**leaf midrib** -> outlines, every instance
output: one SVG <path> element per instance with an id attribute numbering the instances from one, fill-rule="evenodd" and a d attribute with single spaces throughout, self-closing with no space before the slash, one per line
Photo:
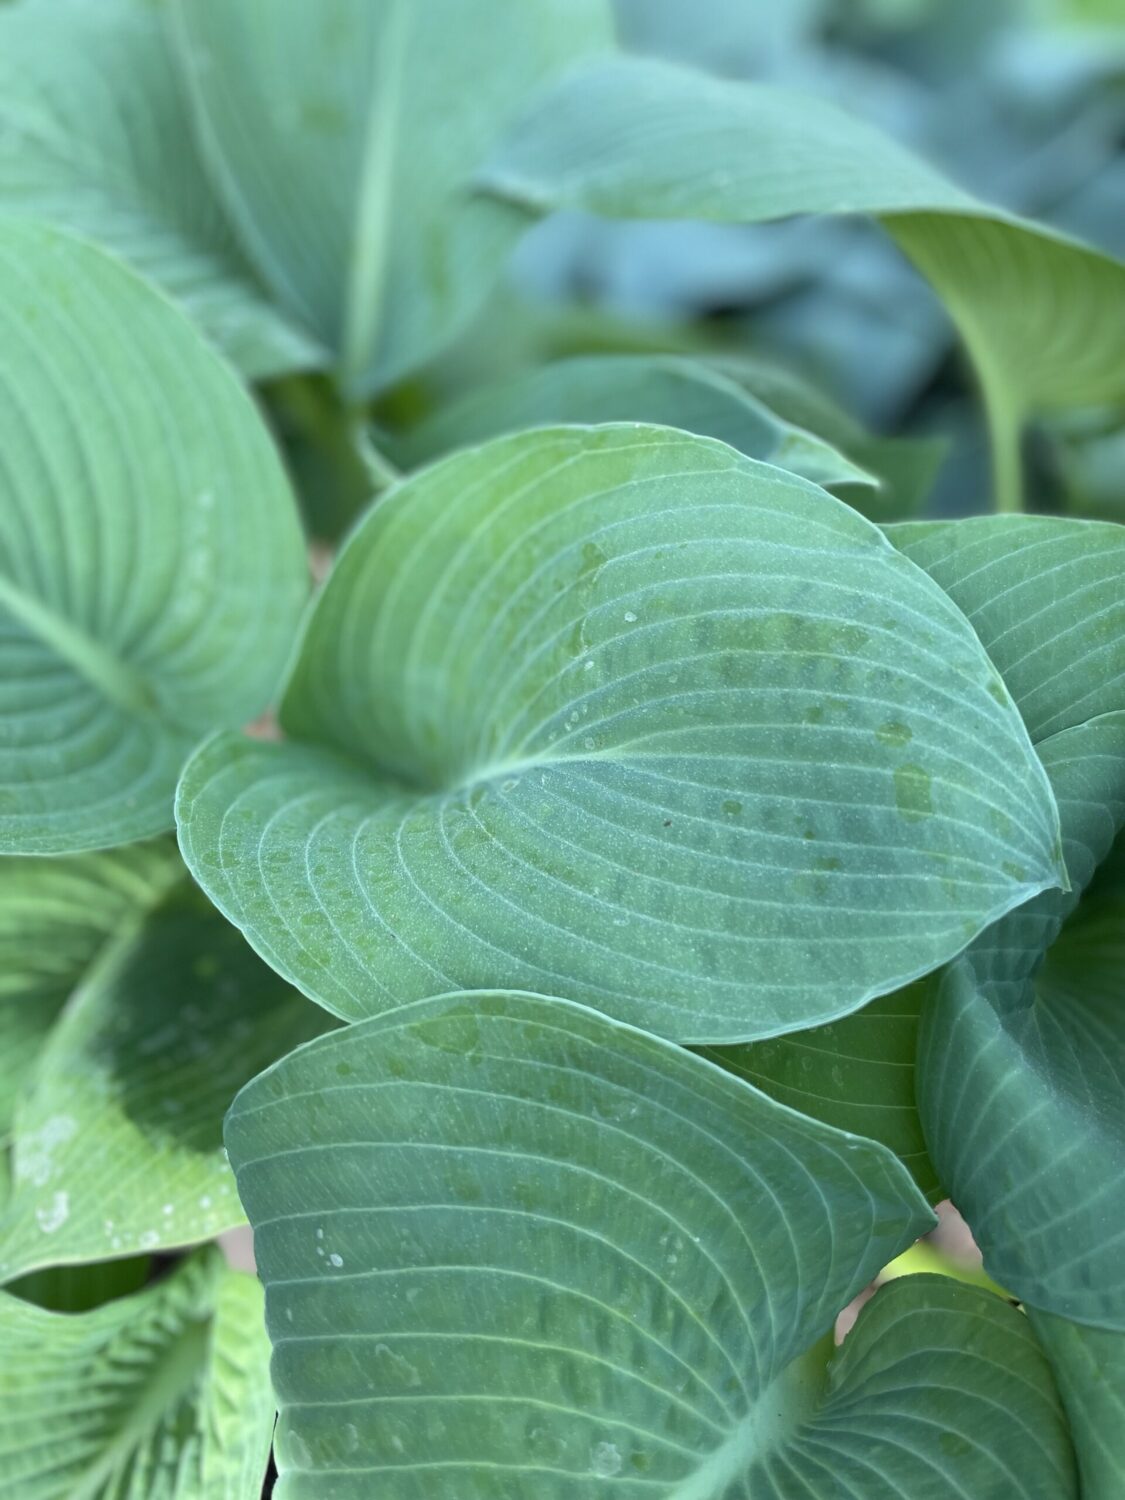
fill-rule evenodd
<path id="1" fill-rule="evenodd" d="M 804 1353 L 792 1361 L 762 1391 L 751 1408 L 720 1447 L 714 1450 L 696 1471 L 670 1491 L 668 1500 L 720 1500 L 739 1477 L 745 1478 L 754 1463 L 781 1448 L 820 1407 L 827 1382 L 827 1366 L 836 1348 L 831 1330 Z"/>
<path id="2" fill-rule="evenodd" d="M 371 88 L 371 102 L 366 117 L 362 160 L 357 190 L 345 294 L 341 376 L 355 395 L 374 354 L 390 261 L 394 169 L 401 119 L 402 86 L 409 29 L 409 10 L 403 0 L 390 0 Z"/>
<path id="3" fill-rule="evenodd" d="M 10 579 L 0 573 L 0 606 L 116 706 L 133 715 L 148 718 L 159 717 L 160 706 L 154 685 L 98 640 Z"/>
<path id="4" fill-rule="evenodd" d="M 155 1361 L 151 1375 L 141 1386 L 136 1400 L 130 1404 L 126 1417 L 105 1447 L 100 1458 L 90 1466 L 68 1496 L 66 1500 L 97 1500 L 105 1481 L 117 1472 L 122 1460 L 131 1448 L 139 1446 L 159 1425 L 161 1419 L 186 1397 L 200 1380 L 205 1369 L 209 1343 L 210 1323 L 188 1315 L 166 1349 L 166 1357 Z"/>

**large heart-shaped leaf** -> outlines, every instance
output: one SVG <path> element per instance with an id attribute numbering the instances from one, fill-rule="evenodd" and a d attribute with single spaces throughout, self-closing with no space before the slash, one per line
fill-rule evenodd
<path id="1" fill-rule="evenodd" d="M 1114 713 L 1051 736 L 1038 747 L 1058 796 L 1072 893 L 1047 892 L 994 926 L 952 965 L 923 1013 L 918 1056 L 917 1094 L 930 1152 L 942 1179 L 973 1229 L 989 1273 L 1024 1301 L 1065 1318 L 1125 1331 L 1125 1116 L 1125 1023 L 1121 977 L 1125 946 L 1125 897 L 1119 898 L 1110 920 L 1116 935 L 1116 962 L 1103 962 L 1108 984 L 1086 956 L 1086 920 L 1093 922 L 1095 950 L 1106 943 L 1105 923 L 1081 909 L 1056 942 L 1060 928 L 1125 819 L 1125 713 Z"/>
<path id="2" fill-rule="evenodd" d="M 281 1412 L 277 1448 L 279 1500 L 426 1495 L 432 1500 L 593 1500 L 661 1495 L 687 1500 L 870 1495 L 873 1473 L 891 1494 L 1073 1496 L 1072 1462 L 1046 1366 L 1017 1313 L 989 1295 L 936 1278 L 907 1278 L 880 1297 L 830 1366 L 836 1311 L 931 1220 L 904 1170 L 884 1148 L 804 1119 L 691 1054 L 566 1002 L 525 994 L 442 996 L 339 1031 L 294 1053 L 242 1091 L 227 1122 L 227 1143 L 256 1236 Z"/>
<path id="3" fill-rule="evenodd" d="M 355 396 L 386 385 L 436 352 L 477 310 L 521 228 L 520 216 L 468 194 L 467 178 L 532 93 L 585 54 L 608 43 L 611 29 L 607 0 L 392 0 L 239 0 L 175 0 L 181 58 L 195 97 L 203 146 L 246 249 L 281 302 L 335 352 L 343 382 Z"/>
<path id="4" fill-rule="evenodd" d="M 56 1017 L 102 946 L 155 902 L 184 871 L 173 841 L 166 840 L 91 854 L 52 859 L 0 858 L 0 1139 L 10 1130 L 16 1098 Z"/>
<path id="5" fill-rule="evenodd" d="M 261 1291 L 252 1277 L 225 1269 L 219 1252 L 210 1249 L 146 1290 L 79 1315 L 50 1312 L 7 1294 L 0 1295 L 0 1488 L 16 1500 L 76 1500 L 80 1497 L 111 1497 L 115 1500 L 258 1500 L 268 1458 L 274 1412 L 268 1372 L 268 1345 L 261 1322 Z"/>
<path id="6" fill-rule="evenodd" d="M 162 13 L 145 0 L 27 0 L 0 10 L 0 209 L 56 222 L 112 250 L 171 294 L 248 377 L 261 377 L 323 363 L 327 354 L 270 304 L 242 256 L 196 153 L 188 98 L 174 64 Z"/>
<path id="7" fill-rule="evenodd" d="M 474 391 L 419 425 L 391 452 L 403 468 L 413 468 L 452 450 L 506 432 L 550 424 L 634 421 L 671 426 L 723 440 L 743 453 L 790 470 L 823 485 L 876 485 L 877 481 L 822 438 L 783 419 L 725 374 L 696 360 L 666 355 L 594 355 L 563 360 L 511 376 Z"/>
<path id="8" fill-rule="evenodd" d="M 105 1259 L 196 1242 L 243 1221 L 222 1147 L 220 1121 L 236 1091 L 261 1068 L 324 1029 L 327 1018 L 262 963 L 233 928 L 185 881 L 145 916 L 134 907 L 116 914 L 118 928 L 82 966 L 67 965 L 74 995 L 46 1041 L 14 1112 L 12 1190 L 0 1214 L 0 1280 L 8 1281 L 36 1267 Z M 88 937 L 70 926 L 74 914 L 43 909 L 35 923 L 42 940 Z M 34 861 L 24 861 L 34 889 L 60 890 L 63 880 L 47 886 Z M 95 897 L 105 912 L 113 892 Z M 37 996 L 21 995 L 19 1005 L 32 1006 Z"/>
<path id="9" fill-rule="evenodd" d="M 1062 878 L 1052 797 L 1014 707 L 966 621 L 933 582 L 890 547 L 877 529 L 814 486 L 708 440 L 664 429 L 631 426 L 532 431 L 459 454 L 395 489 L 354 533 L 315 609 L 281 709 L 289 744 L 267 745 L 225 735 L 204 746 L 185 771 L 178 801 L 182 848 L 196 878 L 271 964 L 327 1007 L 351 1019 L 430 994 L 497 983 L 569 996 L 676 1039 L 735 1041 L 839 1016 L 958 953 L 988 920 Z"/>
<path id="10" fill-rule="evenodd" d="M 291 494 L 267 432 L 240 383 L 179 312 L 114 260 L 53 228 L 7 220 L 0 229 L 0 819 L 0 853 L 58 853 L 131 842 L 170 827 L 173 789 L 186 752 L 215 724 L 240 725 L 265 707 L 286 661 L 307 586 L 304 551 Z"/>
<path id="11" fill-rule="evenodd" d="M 981 378 L 996 443 L 998 499 L 1008 507 L 1019 499 L 1017 428 L 1028 411 L 1125 399 L 1125 266 L 1083 245 L 980 203 L 882 134 L 826 102 L 777 88 L 724 81 L 651 58 L 603 60 L 568 75 L 521 120 L 478 178 L 496 196 L 538 214 L 573 207 L 612 217 L 713 219 L 738 223 L 809 213 L 877 215 L 936 288 L 961 332 Z"/>

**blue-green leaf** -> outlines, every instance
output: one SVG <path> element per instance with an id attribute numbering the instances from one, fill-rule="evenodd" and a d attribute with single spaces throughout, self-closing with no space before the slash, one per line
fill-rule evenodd
<path id="1" fill-rule="evenodd" d="M 750 1500 L 869 1500 L 872 1495 L 1068 1500 L 1075 1495 L 1072 1457 L 1049 1372 L 1021 1315 L 991 1295 L 935 1277 L 909 1277 L 880 1293 L 831 1364 L 834 1315 L 883 1263 L 931 1221 L 925 1204 L 889 1151 L 800 1117 L 690 1053 L 557 999 L 496 993 L 446 996 L 343 1029 L 296 1052 L 242 1091 L 227 1122 L 228 1148 L 255 1232 L 280 1406 L 277 1500 L 414 1500 L 604 1500 Z"/>
<path id="2" fill-rule="evenodd" d="M 240 383 L 180 312 L 113 258 L 52 228 L 15 220 L 0 220 L 0 819 L 0 853 L 53 854 L 94 849 L 145 838 L 171 827 L 173 788 L 188 750 L 212 727 L 242 725 L 266 707 L 288 657 L 307 589 L 307 563 L 292 496 L 267 431 Z"/>
<path id="3" fill-rule="evenodd" d="M 225 735 L 204 745 L 185 771 L 177 804 L 182 848 L 195 877 L 270 963 L 328 1008 L 351 1020 L 430 994 L 497 983 L 566 995 L 678 1040 L 739 1041 L 838 1017 L 955 955 L 987 922 L 1062 878 L 1054 801 L 1015 709 L 964 616 L 871 525 L 815 486 L 712 441 L 664 429 L 632 426 L 534 431 L 464 452 L 396 487 L 353 533 L 312 615 L 281 709 L 288 744 L 267 745 Z"/>

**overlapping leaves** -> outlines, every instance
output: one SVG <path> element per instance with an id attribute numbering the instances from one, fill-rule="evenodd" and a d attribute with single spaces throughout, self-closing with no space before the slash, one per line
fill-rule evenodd
<path id="1" fill-rule="evenodd" d="M 0 853 L 41 854 L 88 850 L 148 837 L 171 826 L 172 794 L 183 759 L 202 734 L 218 724 L 241 725 L 265 707 L 284 665 L 306 589 L 306 563 L 292 498 L 268 434 L 234 375 L 167 301 L 106 255 L 53 229 L 18 221 L 0 221 L 0 751 Z"/>
<path id="2" fill-rule="evenodd" d="M 812 213 L 878 216 L 941 295 L 978 367 L 997 441 L 999 498 L 1002 505 L 1017 504 L 1019 480 L 1014 467 L 1014 432 L 1028 412 L 1048 407 L 1125 401 L 1125 378 L 1119 352 L 1125 339 L 1125 266 L 1085 246 L 982 204 L 877 131 L 823 101 L 777 88 L 726 82 L 654 59 L 618 58 L 574 71 L 532 108 L 478 178 L 489 191 L 534 213 L 574 207 L 611 217 L 692 218 L 745 222 Z"/>
<path id="3" fill-rule="evenodd" d="M 262 377 L 324 363 L 327 354 L 272 306 L 241 253 L 199 160 L 185 87 L 173 58 L 165 12 L 144 0 L 24 0 L 0 13 L 0 210 L 61 224 L 114 252 L 174 297 L 247 376 Z"/>
<path id="4" fill-rule="evenodd" d="M 256 1236 L 281 1412 L 277 1448 L 279 1498 L 429 1495 L 435 1500 L 582 1500 L 662 1494 L 688 1500 L 831 1495 L 853 1500 L 873 1494 L 1074 1496 L 1073 1462 L 1046 1366 L 1019 1315 L 991 1295 L 938 1278 L 908 1278 L 881 1295 L 830 1364 L 834 1312 L 929 1221 L 924 1202 L 889 1151 L 802 1118 L 689 1053 L 557 999 L 494 993 L 446 996 L 355 1025 L 301 1049 L 243 1090 L 228 1119 L 227 1142 Z"/>
<path id="5" fill-rule="evenodd" d="M 61 859 L 0 861 L 0 924 L 14 930 L 31 900 L 38 898 L 38 919 L 23 938 L 34 954 L 9 937 L 6 956 L 12 959 L 3 1012 L 17 1032 L 34 1033 L 39 1047 L 9 1101 L 13 1169 L 11 1191 L 0 1210 L 0 1281 L 10 1281 L 37 1267 L 102 1260 L 204 1240 L 244 1220 L 221 1145 L 221 1118 L 238 1088 L 263 1067 L 324 1028 L 324 1017 L 258 960 L 242 939 L 188 883 L 175 851 L 158 846 Z"/>
<path id="6" fill-rule="evenodd" d="M 269 961 L 323 1005 L 352 1020 L 421 996 L 496 982 L 575 998 L 676 1039 L 738 1040 L 838 1016 L 953 956 L 991 919 L 1061 879 L 1054 802 L 1014 707 L 962 614 L 866 521 L 813 486 L 715 443 L 662 428 L 614 427 L 533 431 L 460 454 L 395 489 L 354 533 L 314 611 L 281 708 L 286 745 L 217 737 L 186 769 L 177 803 L 182 847 L 196 879 Z"/>
<path id="7" fill-rule="evenodd" d="M 77 1496 L 113 1496 L 122 1500 L 258 1500 L 268 1458 L 274 1411 L 268 1380 L 268 1345 L 261 1322 L 261 1290 L 251 1277 L 228 1271 L 214 1248 L 188 1260 L 169 1277 L 140 1292 L 77 1315 L 50 1311 L 0 1292 L 0 1493 L 17 1500 L 73 1500 Z"/>
<path id="8" fill-rule="evenodd" d="M 180 55 L 193 94 L 204 152 L 245 249 L 280 302 L 333 351 L 343 381 L 354 397 L 385 386 L 433 354 L 476 311 L 521 228 L 518 217 L 467 192 L 469 175 L 535 90 L 610 38 L 607 0 L 415 0 L 333 0 L 330 5 L 271 0 L 174 0 Z"/>

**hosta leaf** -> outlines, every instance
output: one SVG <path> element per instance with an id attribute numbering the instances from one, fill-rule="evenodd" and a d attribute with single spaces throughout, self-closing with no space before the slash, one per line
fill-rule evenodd
<path id="1" fill-rule="evenodd" d="M 1111 936 L 1094 920 L 1094 949 L 1102 948 L 1101 963 L 1087 964 L 1084 912 L 1055 938 L 1125 817 L 1125 714 L 1116 712 L 1051 736 L 1038 747 L 1059 798 L 1072 893 L 1046 892 L 996 925 L 951 966 L 923 1014 L 918 1059 L 917 1094 L 930 1152 L 943 1181 L 972 1228 L 990 1274 L 1024 1302 L 1074 1320 L 1125 1331 L 1125 1117 L 1125 1020 L 1121 977 L 1125 955 L 1125 899 L 1116 906 Z M 1117 950 L 1107 963 L 1106 937 Z"/>
<path id="2" fill-rule="evenodd" d="M 95 958 L 47 1040 L 15 1117 L 12 1192 L 0 1219 L 0 1279 L 8 1280 L 36 1267 L 102 1259 L 195 1242 L 243 1221 L 221 1144 L 221 1117 L 240 1085 L 285 1051 L 323 1030 L 325 1017 L 262 964 L 237 933 L 194 890 L 180 888 L 143 919 L 126 924 Z"/>
<path id="3" fill-rule="evenodd" d="M 517 124 L 478 179 L 499 198 L 539 214 L 572 207 L 612 217 L 757 221 L 809 213 L 877 215 L 936 288 L 956 323 L 978 367 L 1005 466 L 998 474 L 1004 502 L 1014 501 L 1018 477 L 1010 472 L 1013 429 L 1030 409 L 1125 400 L 1125 266 L 1049 229 L 1013 218 L 970 197 L 888 138 L 827 102 L 770 86 L 728 82 L 653 59 L 618 58 L 573 71 Z"/>
<path id="4" fill-rule="evenodd" d="M 931 573 L 970 618 L 1036 738 L 1125 700 L 1125 535 L 1120 529 L 1038 517 L 996 517 L 889 527 L 888 535 L 907 556 Z M 941 1191 L 925 1150 L 914 1094 L 914 1066 L 923 986 L 917 985 L 884 998 L 834 1024 L 710 1054 L 775 1097 L 822 1120 L 878 1139 L 898 1153 L 928 1195 Z M 1099 947 L 1087 928 L 1082 962 L 1104 990 L 1120 957 L 1108 935 Z"/>
<path id="5" fill-rule="evenodd" d="M 968 617 L 1018 705 L 1034 742 L 1098 715 L 1125 708 L 1125 528 L 1113 524 L 1046 517 L 978 517 L 954 522 L 915 523 L 888 527 L 887 535 L 906 556 L 930 573 Z"/>
<path id="6" fill-rule="evenodd" d="M 769 1094 L 780 1102 L 833 1126 L 879 1141 L 896 1154 L 931 1202 L 945 1196 L 927 1152 L 915 1096 L 914 1070 L 921 1005 L 927 981 L 918 981 L 828 1025 L 789 1033 L 763 1041 L 731 1047 L 705 1049 L 704 1055 Z"/>
<path id="7" fill-rule="evenodd" d="M 804 1119 L 687 1052 L 558 999 L 493 993 L 440 997 L 340 1031 L 293 1054 L 243 1090 L 229 1116 L 226 1139 L 255 1232 L 280 1406 L 277 1500 L 426 1497 L 430 1500 L 592 1500 L 660 1494 L 680 1500 L 781 1500 L 793 1496 L 1073 1496 L 1070 1454 L 1047 1370 L 1018 1314 L 990 1296 L 934 1278 L 910 1278 L 880 1296 L 830 1367 L 834 1314 L 893 1252 L 925 1227 L 930 1216 L 900 1165 L 881 1147 Z"/>
<path id="8" fill-rule="evenodd" d="M 239 383 L 180 313 L 116 262 L 77 240 L 42 226 L 8 220 L 0 225 L 0 754 L 0 853 L 60 853 L 130 842 L 169 828 L 174 784 L 186 752 L 210 727 L 243 723 L 265 707 L 284 665 L 307 587 L 304 550 L 287 482 L 264 427 Z"/>
<path id="9" fill-rule="evenodd" d="M 197 156 L 187 95 L 176 71 L 162 14 L 145 0 L 26 0 L 0 12 L 0 209 L 56 222 L 112 250 L 167 291 L 248 376 L 261 377 L 324 362 L 326 353 L 271 306 L 239 251 Z"/>
<path id="10" fill-rule="evenodd" d="M 158 900 L 168 886 L 182 875 L 183 867 L 173 842 L 168 840 L 95 853 L 54 859 L 0 858 L 0 1137 L 8 1135 L 17 1096 L 53 1023 L 95 955 L 115 933 Z"/>
<path id="11" fill-rule="evenodd" d="M 15 1500 L 211 1500 L 258 1500 L 269 1452 L 274 1410 L 268 1374 L 268 1346 L 261 1324 L 261 1291 L 253 1277 L 227 1270 L 216 1250 L 198 1255 L 143 1292 L 76 1316 L 50 1312 L 0 1293 L 0 1341 L 5 1357 L 0 1369 L 0 1495 Z"/>
<path id="12" fill-rule="evenodd" d="M 959 952 L 985 922 L 1061 878 L 1053 799 L 1015 710 L 961 613 L 870 524 L 814 486 L 708 440 L 661 428 L 541 429 L 464 452 L 398 486 L 355 531 L 314 611 L 282 705 L 283 746 L 223 736 L 206 744 L 186 769 L 177 803 L 182 848 L 196 878 L 271 964 L 328 1008 L 352 1020 L 425 995 L 498 983 L 569 996 L 676 1039 L 732 1042 L 836 1017 Z"/>
<path id="13" fill-rule="evenodd" d="M 1080 1471 L 1082 1500 L 1116 1500 L 1125 1490 L 1125 1334 L 1086 1327 L 1032 1308 L 1028 1310 L 1031 1326 L 1050 1357 L 1071 1428 Z"/>
<path id="14" fill-rule="evenodd" d="M 204 148 L 247 251 L 283 305 L 333 350 L 346 386 L 356 395 L 390 383 L 437 351 L 477 310 L 521 227 L 519 217 L 466 191 L 469 175 L 536 88 L 610 38 L 610 18 L 605 0 L 383 0 L 323 0 L 312 7 L 303 0 L 175 0 L 181 56 L 195 98 Z"/>
<path id="15" fill-rule="evenodd" d="M 506 432 L 556 423 L 646 422 L 680 428 L 724 441 L 747 455 L 775 464 L 826 486 L 844 483 L 874 486 L 878 482 L 823 439 L 783 419 L 725 375 L 697 361 L 673 356 L 597 355 L 564 360 L 509 377 L 473 392 L 416 427 L 393 453 L 402 468 L 412 468 L 455 449 Z"/>
<path id="16" fill-rule="evenodd" d="M 921 511 L 950 445 L 944 436 L 877 436 L 870 433 L 812 383 L 773 360 L 761 360 L 747 355 L 708 356 L 707 365 L 765 404 L 780 417 L 811 432 L 840 450 L 845 456 L 878 479 L 880 488 L 874 495 L 861 486 L 837 484 L 833 487 L 852 505 L 873 520 L 907 520 Z"/>

